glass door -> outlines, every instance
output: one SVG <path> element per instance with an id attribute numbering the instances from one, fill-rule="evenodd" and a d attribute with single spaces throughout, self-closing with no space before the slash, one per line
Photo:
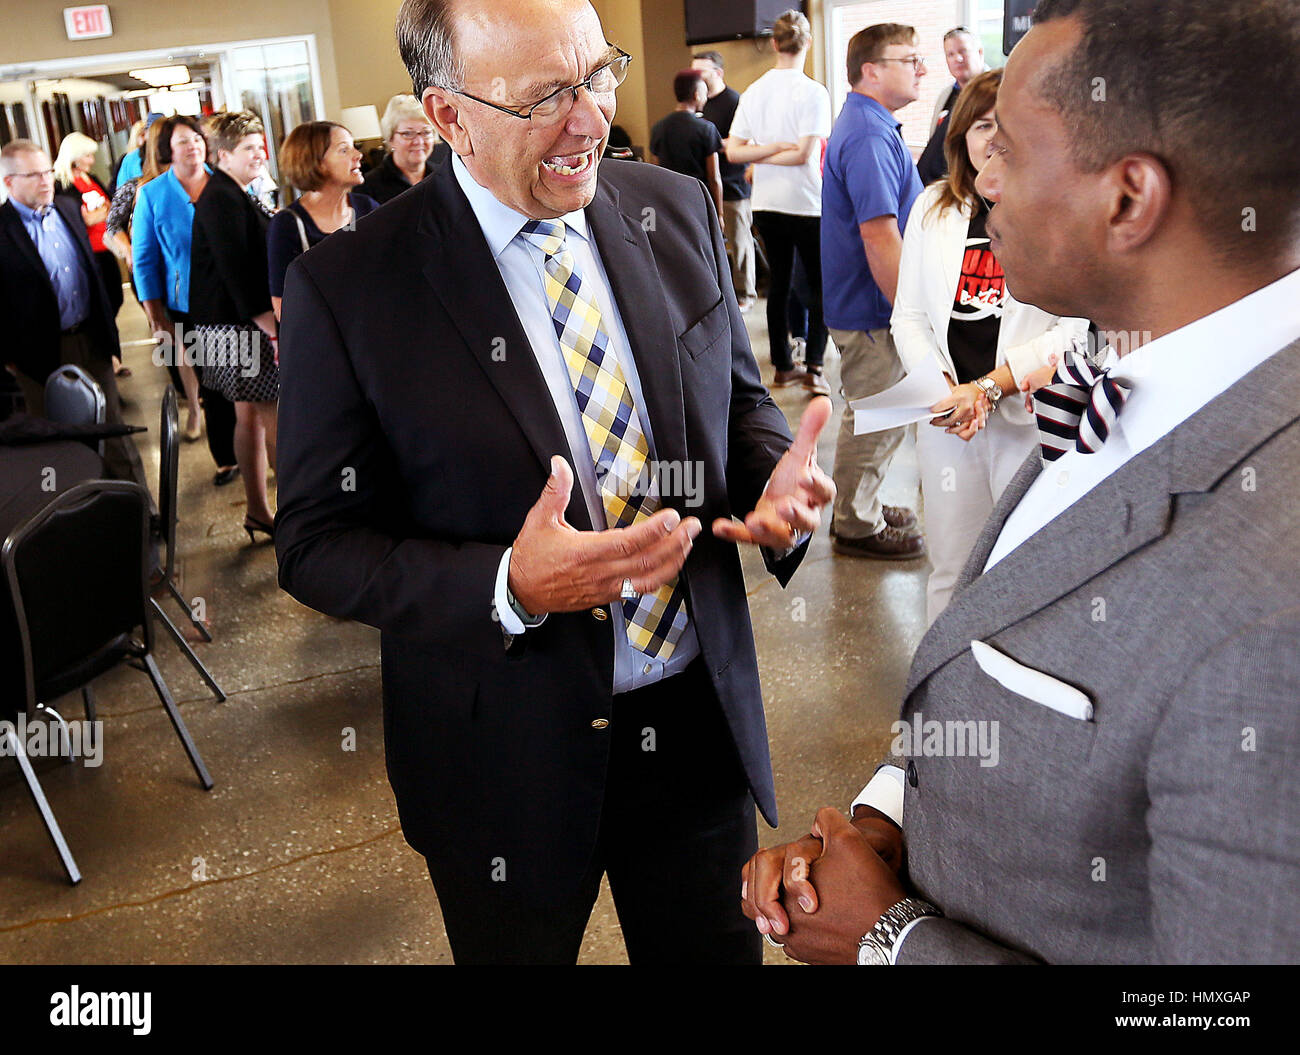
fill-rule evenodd
<path id="1" fill-rule="evenodd" d="M 306 40 L 291 41 L 233 48 L 229 65 L 233 81 L 227 96 L 228 105 L 251 111 L 260 116 L 265 127 L 269 166 L 274 177 L 279 178 L 277 158 L 278 145 L 297 124 L 316 119 L 310 55 Z"/>

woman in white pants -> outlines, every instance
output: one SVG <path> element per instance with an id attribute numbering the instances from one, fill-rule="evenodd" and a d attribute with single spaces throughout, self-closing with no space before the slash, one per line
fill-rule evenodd
<path id="1" fill-rule="evenodd" d="M 927 188 L 915 203 L 906 230 L 891 328 L 902 363 L 909 372 L 930 356 L 939 363 L 951 386 L 951 394 L 932 408 L 939 417 L 917 429 L 917 449 L 924 502 L 926 536 L 933 570 L 927 585 L 927 616 L 931 624 L 948 604 L 958 574 L 1000 494 L 1037 443 L 1037 428 L 1018 391 L 1045 383 L 1066 349 L 1086 341 L 1087 320 L 1057 317 L 1014 300 L 1006 290 L 1002 270 L 991 251 L 985 228 L 988 206 L 975 191 L 975 177 L 987 161 L 996 126 L 994 107 L 1002 71 L 993 69 L 970 80 L 954 107 L 945 141 L 949 176 Z"/>

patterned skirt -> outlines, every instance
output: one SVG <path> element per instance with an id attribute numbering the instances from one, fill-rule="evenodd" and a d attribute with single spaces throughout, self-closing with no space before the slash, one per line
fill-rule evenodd
<path id="1" fill-rule="evenodd" d="M 274 348 L 269 339 L 258 326 L 250 324 L 207 324 L 193 327 L 198 332 L 204 385 L 218 392 L 233 402 L 275 402 L 279 396 L 279 372 L 275 363 Z"/>

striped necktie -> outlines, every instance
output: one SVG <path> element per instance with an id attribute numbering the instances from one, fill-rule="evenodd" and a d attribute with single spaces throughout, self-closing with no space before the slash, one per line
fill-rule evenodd
<path id="1" fill-rule="evenodd" d="M 1054 461 L 1071 449 L 1084 453 L 1095 453 L 1104 443 L 1131 390 L 1129 383 L 1109 377 L 1109 370 L 1099 370 L 1075 349 L 1066 351 L 1052 381 L 1034 394 L 1036 416 L 1043 462 Z"/>
<path id="2" fill-rule="evenodd" d="M 560 221 L 530 220 L 520 230 L 526 241 L 540 249 L 545 257 L 545 293 L 588 441 L 608 527 L 624 528 L 650 517 L 660 506 L 659 492 L 648 466 L 649 449 L 629 387 L 611 347 L 590 282 L 584 280 L 565 241 L 566 227 Z M 665 661 L 671 656 L 688 622 L 683 593 L 676 577 L 655 592 L 622 602 L 628 639 L 635 649 Z"/>

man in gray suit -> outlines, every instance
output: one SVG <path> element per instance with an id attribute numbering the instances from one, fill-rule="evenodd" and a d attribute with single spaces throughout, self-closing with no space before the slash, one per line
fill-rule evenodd
<path id="1" fill-rule="evenodd" d="M 742 905 L 762 933 L 805 962 L 914 963 L 1295 961 L 1300 958 L 1300 608 L 1296 591 L 1300 528 L 1300 130 L 1277 117 L 1271 99 L 1300 97 L 1300 31 L 1291 0 L 1170 0 L 1154 6 L 1120 0 L 1041 0 L 1034 27 L 1009 58 L 998 104 L 999 133 L 977 187 L 994 204 L 987 227 L 1014 296 L 1056 314 L 1091 317 L 1120 354 L 1082 399 L 1090 409 L 1075 441 L 1048 425 L 1054 447 L 1023 465 L 977 542 L 952 603 L 918 647 L 893 745 L 899 765 L 882 767 L 855 803 L 853 820 L 824 807 L 806 838 L 755 855 L 743 870 Z"/>

